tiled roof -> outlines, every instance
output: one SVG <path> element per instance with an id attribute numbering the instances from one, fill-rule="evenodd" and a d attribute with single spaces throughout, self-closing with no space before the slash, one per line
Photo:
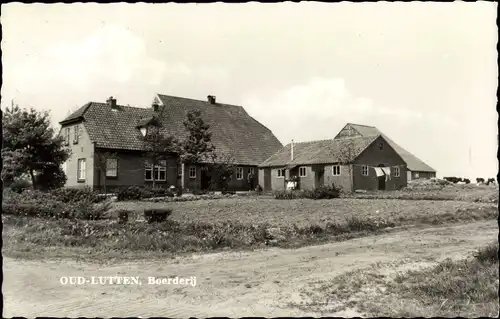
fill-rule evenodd
<path id="1" fill-rule="evenodd" d="M 217 103 L 213 104 L 203 101 L 164 95 L 158 95 L 162 105 L 158 113 L 162 115 L 160 120 L 163 124 L 162 130 L 165 135 L 173 135 L 181 140 L 188 135 L 182 122 L 186 119 L 187 112 L 194 110 L 200 110 L 205 123 L 209 124 L 212 135 L 212 142 L 216 148 L 216 154 L 221 155 L 232 156 L 238 165 L 257 165 L 281 148 L 282 145 L 269 129 L 254 119 L 240 106 Z M 153 112 L 152 108 L 139 108 L 119 105 L 117 111 L 113 110 L 105 103 L 90 102 L 84 110 L 79 110 L 60 123 L 63 125 L 69 119 L 81 116 L 92 141 L 97 143 L 97 147 L 130 150 L 142 150 L 144 146 L 141 138 L 141 134 L 137 126 L 145 123 L 152 118 Z M 83 114 L 75 116 L 79 111 Z"/>
<path id="2" fill-rule="evenodd" d="M 388 137 L 375 127 L 356 124 L 348 123 L 351 127 L 363 136 L 372 136 L 381 135 L 388 143 L 403 159 L 406 162 L 408 170 L 414 171 L 429 172 L 436 172 L 435 170 L 415 156 L 400 146 Z"/>
<path id="3" fill-rule="evenodd" d="M 261 164 L 260 167 L 275 167 L 299 165 L 322 164 L 326 164 L 335 163 L 340 161 L 339 156 L 342 150 L 348 142 L 352 142 L 354 149 L 354 156 L 356 157 L 379 137 L 377 136 L 371 136 L 367 137 L 352 137 L 340 139 L 321 140 L 308 142 L 294 143 L 293 161 L 291 158 L 291 144 L 288 144 Z"/>

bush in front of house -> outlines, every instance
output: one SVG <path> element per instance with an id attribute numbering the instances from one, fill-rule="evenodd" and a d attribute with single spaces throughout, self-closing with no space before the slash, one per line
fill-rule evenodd
<path id="1" fill-rule="evenodd" d="M 117 201 L 138 200 L 154 197 L 154 192 L 150 190 L 143 187 L 135 186 L 128 186 L 130 187 L 123 188 L 118 191 L 117 196 Z"/>
<path id="2" fill-rule="evenodd" d="M 4 193 L 4 200 L 2 204 L 2 210 L 3 214 L 8 215 L 24 216 L 57 219 L 66 218 L 85 219 L 92 220 L 104 218 L 106 213 L 111 207 L 111 202 L 96 203 L 93 198 L 87 197 L 83 197 L 78 200 L 70 200 L 67 202 L 60 200 L 60 198 L 50 192 L 44 192 L 36 190 L 27 190 L 19 194 L 12 192 L 8 192 Z"/>
<path id="3" fill-rule="evenodd" d="M 327 186 L 322 186 L 313 190 L 284 190 L 274 191 L 273 195 L 275 199 L 283 199 L 287 200 L 303 198 L 318 200 L 321 199 L 331 199 L 340 197 L 341 190 L 338 188 L 334 186 L 336 185 L 332 184 Z"/>
<path id="4" fill-rule="evenodd" d="M 485 179 L 483 178 L 476 178 L 476 182 L 479 184 L 480 183 L 484 183 L 485 181 Z"/>
<path id="5" fill-rule="evenodd" d="M 463 178 L 465 179 L 463 180 L 466 184 L 470 184 L 471 181 L 467 178 Z"/>
<path id="6" fill-rule="evenodd" d="M 155 223 L 163 222 L 172 214 L 172 210 L 167 208 L 163 209 L 145 209 L 144 212 L 144 216 L 147 222 L 150 223 Z"/>
<path id="7" fill-rule="evenodd" d="M 56 189 L 50 192 L 56 199 L 64 203 L 73 203 L 78 202 L 83 200 L 88 201 L 95 203 L 102 201 L 102 198 L 98 196 L 97 192 L 93 191 L 91 187 L 85 187 L 83 188 L 62 188 Z"/>
<path id="8" fill-rule="evenodd" d="M 316 200 L 321 199 L 329 199 L 338 198 L 340 195 L 340 189 L 338 188 L 332 183 L 331 185 L 326 186 L 322 186 L 311 191 L 305 191 L 304 194 L 305 198 L 314 199 Z"/>
<path id="9" fill-rule="evenodd" d="M 32 188 L 32 184 L 30 181 L 23 179 L 18 179 L 20 180 L 16 180 L 11 183 L 8 188 L 12 191 L 16 193 L 21 193 L 25 190 L 30 189 Z"/>

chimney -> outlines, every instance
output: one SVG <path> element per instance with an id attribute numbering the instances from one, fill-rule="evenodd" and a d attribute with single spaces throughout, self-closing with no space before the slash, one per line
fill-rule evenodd
<path id="1" fill-rule="evenodd" d="M 291 161 L 295 160 L 294 159 L 294 142 L 292 138 L 291 147 Z"/>
<path id="2" fill-rule="evenodd" d="M 106 101 L 108 106 L 112 109 L 117 109 L 116 98 L 115 100 L 112 96 Z"/>
<path id="3" fill-rule="evenodd" d="M 216 102 L 216 97 L 211 95 L 208 95 L 207 98 L 209 103 L 211 104 L 215 104 Z"/>
<path id="4" fill-rule="evenodd" d="M 158 112 L 159 107 L 158 103 L 154 102 L 153 102 L 152 106 L 153 110 L 155 113 Z"/>

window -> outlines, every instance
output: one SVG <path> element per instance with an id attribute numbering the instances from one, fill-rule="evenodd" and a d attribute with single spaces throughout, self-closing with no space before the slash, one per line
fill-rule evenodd
<path id="1" fill-rule="evenodd" d="M 384 146 L 382 142 L 380 142 L 379 145 L 379 149 L 382 150 L 383 150 L 383 146 Z"/>
<path id="2" fill-rule="evenodd" d="M 278 169 L 277 172 L 277 177 L 280 178 L 284 178 L 285 174 L 285 169 Z"/>
<path id="3" fill-rule="evenodd" d="M 107 158 L 106 161 L 106 177 L 117 177 L 117 172 L 118 160 L 115 158 Z"/>
<path id="4" fill-rule="evenodd" d="M 400 177 L 400 168 L 398 167 L 394 167 L 394 176 L 396 177 Z"/>
<path id="5" fill-rule="evenodd" d="M 254 168 L 248 168 L 248 173 L 247 171 L 248 175 L 252 174 L 253 176 L 254 172 Z"/>
<path id="6" fill-rule="evenodd" d="M 243 179 L 243 168 L 239 167 L 237 167 L 236 170 L 236 179 L 239 180 Z"/>
<path id="7" fill-rule="evenodd" d="M 364 165 L 362 165 L 361 170 L 362 168 L 362 172 L 361 172 L 363 176 L 367 176 L 369 175 L 368 166 Z"/>
<path id="8" fill-rule="evenodd" d="M 190 166 L 189 169 L 189 178 L 194 179 L 196 178 L 196 167 L 194 166 Z"/>
<path id="9" fill-rule="evenodd" d="M 73 144 L 78 144 L 80 136 L 80 125 L 75 125 L 74 128 L 74 137 Z"/>
<path id="10" fill-rule="evenodd" d="M 80 181 L 84 181 L 86 177 L 86 160 L 84 159 L 78 159 L 77 174 L 77 179 Z"/>
<path id="11" fill-rule="evenodd" d="M 70 128 L 65 128 L 64 132 L 65 144 L 65 145 L 69 145 L 70 143 Z"/>
<path id="12" fill-rule="evenodd" d="M 306 175 L 306 167 L 300 167 L 299 170 L 299 177 L 305 177 Z"/>
<path id="13" fill-rule="evenodd" d="M 155 181 L 166 181 L 166 161 L 164 160 L 159 160 L 159 165 L 155 165 L 154 170 L 153 172 L 153 166 L 150 164 L 146 164 L 145 167 L 145 180 L 150 181 L 152 181 L 154 176 Z"/>
<path id="14" fill-rule="evenodd" d="M 340 169 L 340 165 L 333 165 L 332 170 L 332 175 L 335 176 L 340 176 L 341 172 Z"/>
<path id="15" fill-rule="evenodd" d="M 417 173 L 419 172 L 415 173 L 415 178 L 419 178 L 419 173 Z"/>

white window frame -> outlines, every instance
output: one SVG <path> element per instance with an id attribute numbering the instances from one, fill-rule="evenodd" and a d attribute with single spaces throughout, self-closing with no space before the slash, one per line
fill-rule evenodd
<path id="1" fill-rule="evenodd" d="M 117 177 L 118 167 L 118 159 L 116 158 L 107 158 L 106 161 L 106 177 Z"/>
<path id="2" fill-rule="evenodd" d="M 394 176 L 396 177 L 400 177 L 400 167 L 394 167 Z"/>
<path id="3" fill-rule="evenodd" d="M 236 170 L 236 179 L 238 180 L 242 180 L 244 176 L 244 171 L 242 167 L 237 167 Z"/>
<path id="4" fill-rule="evenodd" d="M 362 176 L 369 176 L 369 169 L 367 165 L 362 165 L 361 168 L 361 172 Z"/>
<path id="5" fill-rule="evenodd" d="M 78 124 L 74 126 L 74 135 L 73 144 L 78 144 L 80 139 L 80 125 Z"/>
<path id="6" fill-rule="evenodd" d="M 81 159 L 83 158 L 77 160 L 77 180 L 80 181 L 85 181 L 86 179 L 86 159 Z"/>
<path id="7" fill-rule="evenodd" d="M 189 169 L 189 178 L 192 179 L 196 179 L 196 166 L 190 166 Z"/>
<path id="8" fill-rule="evenodd" d="M 307 170 L 305 166 L 301 166 L 303 167 L 299 167 L 299 177 L 306 177 L 307 175 Z M 304 174 L 302 174 L 302 169 L 304 170 Z"/>
<path id="9" fill-rule="evenodd" d="M 332 168 L 332 176 L 340 176 L 341 174 L 341 166 L 339 165 L 333 165 Z"/>
<path id="10" fill-rule="evenodd" d="M 66 146 L 70 145 L 70 136 L 71 134 L 70 129 L 71 128 L 67 127 L 65 129 L 65 138 L 64 136 L 65 140 L 65 144 Z"/>
<path id="11" fill-rule="evenodd" d="M 167 180 L 166 167 L 166 160 L 159 160 L 159 165 L 155 165 L 154 170 L 152 164 L 146 163 L 145 166 L 145 180 L 148 181 L 152 181 L 154 175 L 154 180 L 162 182 Z M 147 178 L 147 172 L 150 171 L 151 173 L 151 178 Z M 163 178 L 160 178 L 161 175 L 161 171 L 165 173 Z"/>
<path id="12" fill-rule="evenodd" d="M 284 178 L 285 174 L 285 169 L 277 169 L 277 178 Z"/>
<path id="13" fill-rule="evenodd" d="M 419 178 L 419 174 L 417 171 L 415 174 L 415 178 L 418 179 Z"/>

